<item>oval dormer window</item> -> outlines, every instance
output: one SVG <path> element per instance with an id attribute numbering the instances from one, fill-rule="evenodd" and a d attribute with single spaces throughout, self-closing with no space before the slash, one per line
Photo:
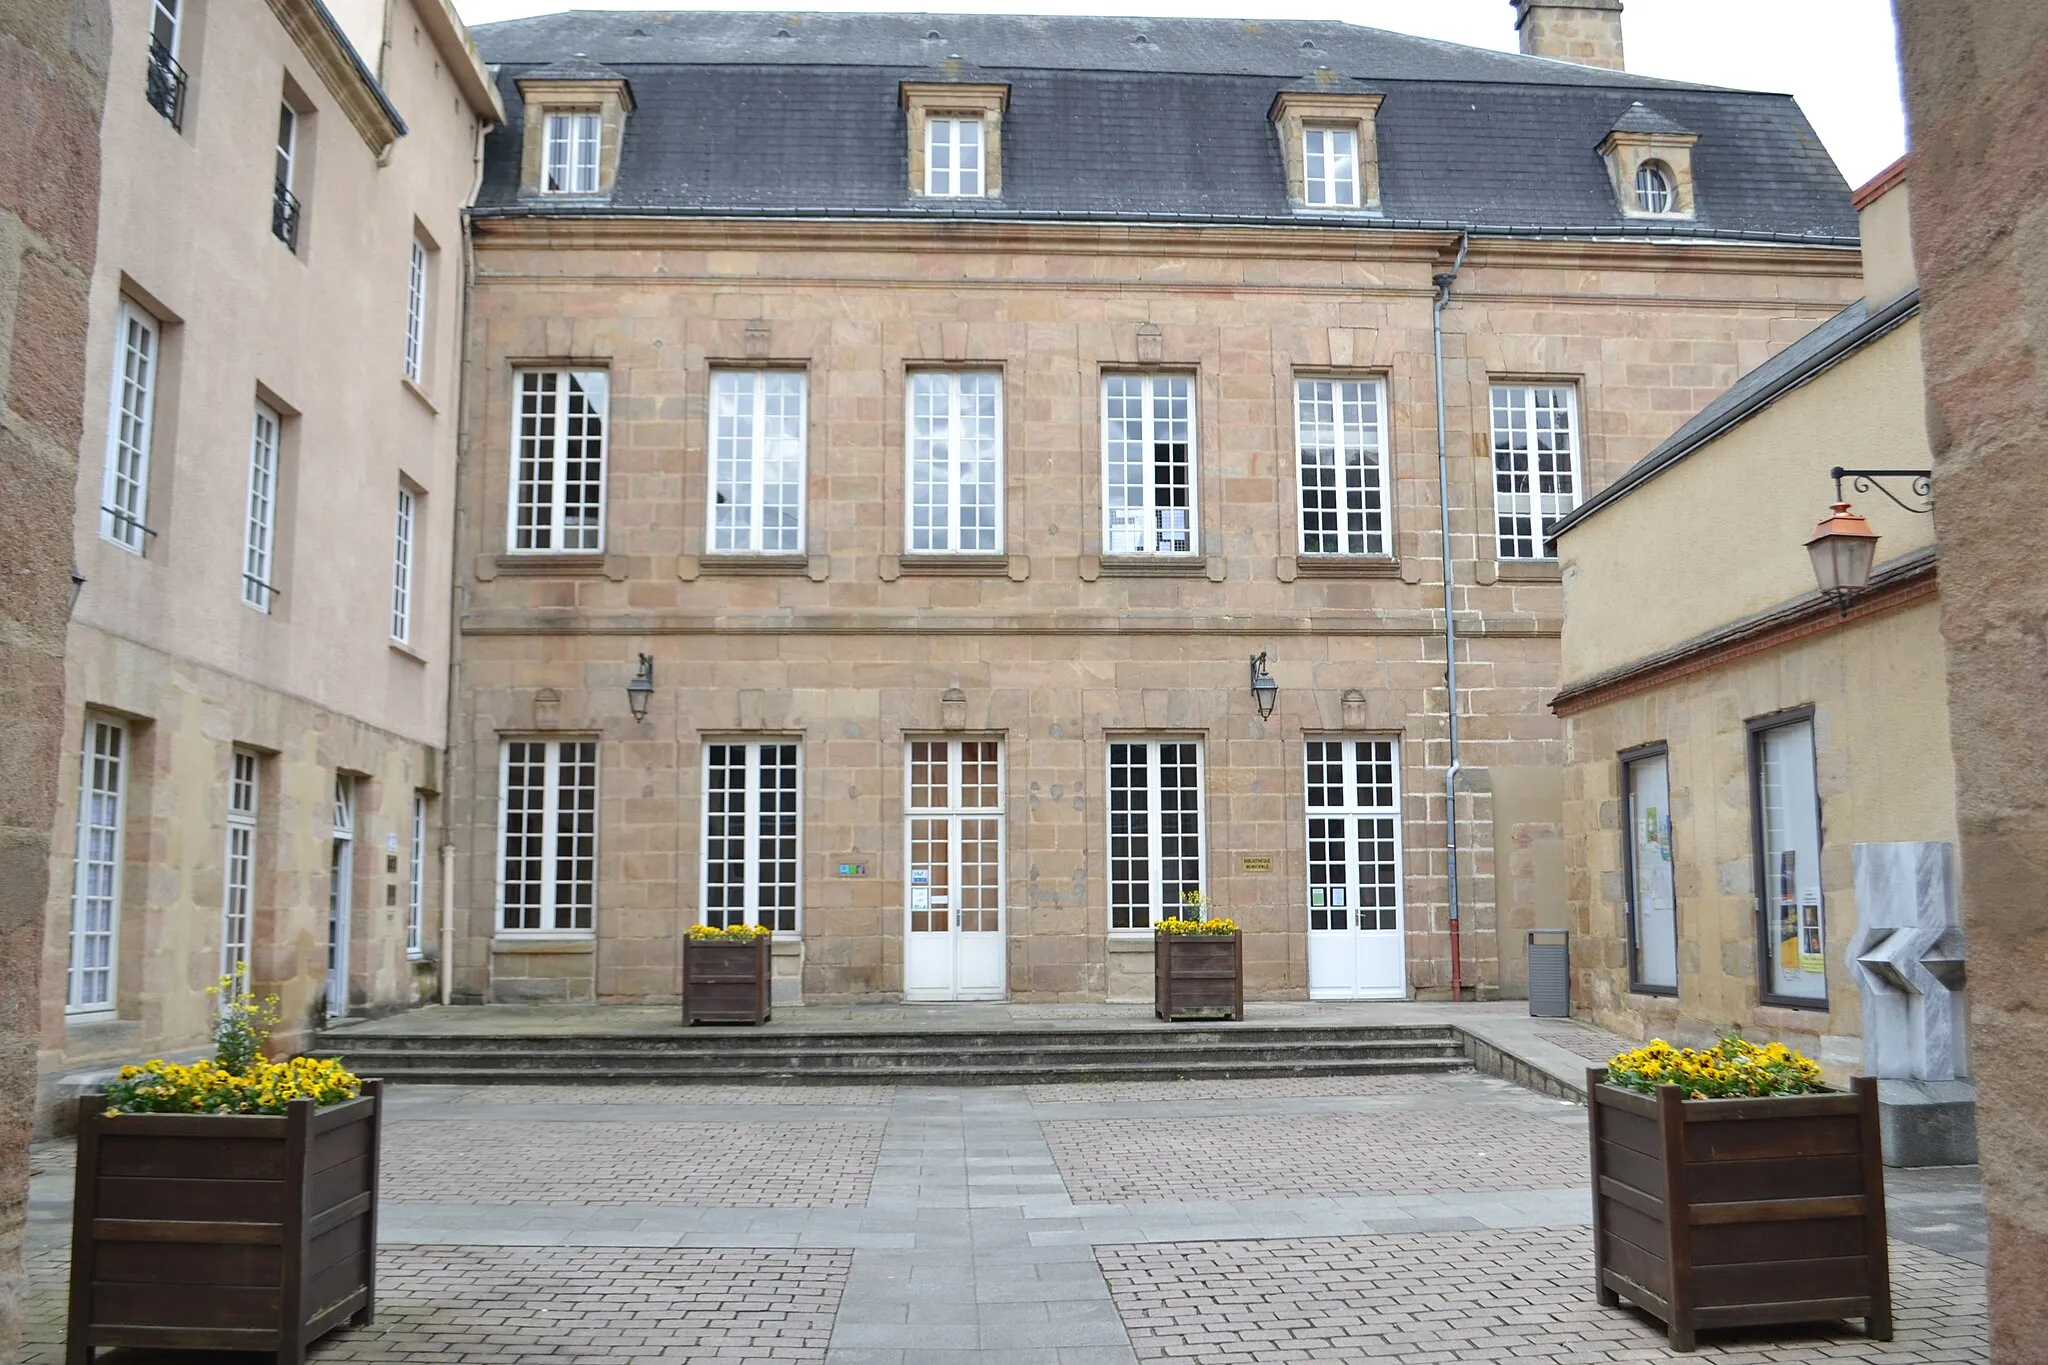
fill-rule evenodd
<path id="1" fill-rule="evenodd" d="M 1674 203 L 1673 182 L 1669 172 L 1660 162 L 1646 161 L 1639 166 L 1635 179 L 1635 190 L 1639 211 L 1654 214 L 1665 214 L 1673 211 Z"/>

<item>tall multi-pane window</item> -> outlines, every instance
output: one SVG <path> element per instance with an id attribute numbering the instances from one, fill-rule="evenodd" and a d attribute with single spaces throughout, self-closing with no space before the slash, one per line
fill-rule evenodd
<path id="1" fill-rule="evenodd" d="M 428 293 L 428 256 L 424 245 L 416 237 L 411 244 L 409 270 L 404 355 L 404 373 L 406 378 L 416 384 L 422 382 L 424 367 L 425 336 Z"/>
<path id="2" fill-rule="evenodd" d="M 150 104 L 159 111 L 174 128 L 181 128 L 186 76 L 178 61 L 180 30 L 180 0 L 149 0 L 150 45 L 145 91 Z"/>
<path id="3" fill-rule="evenodd" d="M 411 588 L 413 567 L 416 494 L 401 484 L 397 497 L 394 551 L 391 629 L 392 638 L 399 643 L 411 643 L 412 600 Z"/>
<path id="4" fill-rule="evenodd" d="M 594 552 L 603 549 L 603 513 L 605 493 L 605 431 L 608 401 L 608 375 L 601 371 L 523 370 L 517 374 L 518 410 L 514 441 L 508 547 L 515 552 Z"/>
<path id="5" fill-rule="evenodd" d="M 427 834 L 426 795 L 415 791 L 412 799 L 408 877 L 407 930 L 406 940 L 408 957 L 419 958 L 423 951 L 424 878 L 425 872 L 424 851 Z"/>
<path id="6" fill-rule="evenodd" d="M 241 588 L 241 601 L 267 614 L 277 593 L 272 580 L 274 564 L 274 532 L 280 420 L 275 410 L 260 402 L 255 405 L 252 426 L 245 529 L 244 565 Z"/>
<path id="7" fill-rule="evenodd" d="M 721 927 L 754 923 L 784 933 L 798 930 L 801 901 L 799 745 L 792 740 L 752 742 L 720 741 L 705 744 L 705 777 L 702 912 L 705 924 Z"/>
<path id="8" fill-rule="evenodd" d="M 1552 558 L 1548 537 L 1555 525 L 1578 505 L 1580 484 L 1574 389 L 1568 385 L 1495 385 L 1491 393 L 1497 555 L 1501 560 Z"/>
<path id="9" fill-rule="evenodd" d="M 337 772 L 333 799 L 326 967 L 325 1013 L 330 1020 L 347 1013 L 353 899 L 354 838 L 356 811 L 356 780 L 353 775 Z"/>
<path id="10" fill-rule="evenodd" d="M 1821 832 L 1814 745 L 1814 728 L 1810 718 L 1752 728 L 1751 774 L 1755 821 L 1757 876 L 1765 998 L 1783 1003 L 1822 1004 L 1826 1003 L 1826 928 L 1821 880 Z"/>
<path id="11" fill-rule="evenodd" d="M 929 371 L 912 374 L 909 385 L 908 550 L 912 553 L 995 553 L 1001 549 L 1002 410 L 999 374 Z"/>
<path id="12" fill-rule="evenodd" d="M 1173 375 L 1114 375 L 1104 378 L 1104 550 L 1111 555 L 1196 553 L 1195 430 L 1192 377 Z"/>
<path id="13" fill-rule="evenodd" d="M 516 934 L 588 934 L 593 928 L 596 859 L 597 743 L 590 740 L 512 740 L 504 742 L 502 753 L 500 932 Z"/>
<path id="14" fill-rule="evenodd" d="M 713 553 L 797 554 L 803 552 L 804 488 L 806 473 L 806 384 L 800 371 L 715 371 L 711 388 L 711 475 L 707 511 L 708 546 Z"/>
<path id="15" fill-rule="evenodd" d="M 120 900 L 123 816 L 128 745 L 127 728 L 117 721 L 89 716 L 84 729 L 70 940 L 67 1006 L 71 1012 L 111 1012 L 115 1007 L 115 954 Z"/>
<path id="16" fill-rule="evenodd" d="M 583 111 L 547 114 L 544 127 L 542 188 L 544 192 L 566 194 L 595 194 L 599 184 L 600 116 L 595 112 Z"/>
<path id="17" fill-rule="evenodd" d="M 1631 990 L 1642 993 L 1676 994 L 1678 988 L 1675 886 L 1668 751 L 1661 745 L 1622 757 L 1623 804 L 1627 820 L 1623 841 Z"/>
<path id="18" fill-rule="evenodd" d="M 1384 460 L 1385 440 L 1383 386 L 1378 379 L 1301 378 L 1296 381 L 1297 466 L 1301 513 L 1300 552 L 1305 555 L 1383 556 L 1389 553 Z"/>
<path id="19" fill-rule="evenodd" d="M 1353 208 L 1358 206 L 1357 131 L 1353 127 L 1308 125 L 1303 129 L 1304 175 L 1304 202 L 1311 207 Z"/>
<path id="20" fill-rule="evenodd" d="M 1394 739 L 1319 739 L 1306 743 L 1305 773 L 1309 927 L 1311 931 L 1390 930 L 1400 928 L 1399 803 L 1396 750 Z"/>
<path id="21" fill-rule="evenodd" d="M 273 233 L 290 248 L 296 251 L 300 214 L 300 201 L 296 193 L 295 176 L 298 149 L 299 115 L 289 104 L 281 103 L 275 157 L 275 181 L 273 203 Z"/>
<path id="22" fill-rule="evenodd" d="M 978 117 L 933 117 L 926 123 L 925 194 L 938 197 L 982 197 L 984 192 L 983 124 Z"/>
<path id="23" fill-rule="evenodd" d="M 258 807 L 258 758 L 254 753 L 232 749 L 226 825 L 225 872 L 221 972 L 225 977 L 248 969 L 250 960 L 252 904 Z"/>
<path id="24" fill-rule="evenodd" d="M 1161 918 L 1200 916 L 1187 908 L 1187 894 L 1204 890 L 1201 745 L 1195 740 L 1144 741 L 1117 740 L 1109 743 L 1109 889 L 1111 930 L 1146 930 Z"/>
<path id="25" fill-rule="evenodd" d="M 137 553 L 143 552 L 160 332 L 156 321 L 133 304 L 125 301 L 119 307 L 100 523 L 101 536 Z"/>

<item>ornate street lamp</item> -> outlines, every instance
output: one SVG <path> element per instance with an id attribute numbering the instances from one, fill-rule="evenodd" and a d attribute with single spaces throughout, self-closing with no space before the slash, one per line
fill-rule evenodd
<path id="1" fill-rule="evenodd" d="M 1261 719 L 1270 718 L 1277 698 L 1278 686 L 1268 670 L 1268 653 L 1262 652 L 1250 658 L 1250 685 L 1255 704 Z"/>
<path id="2" fill-rule="evenodd" d="M 1867 588 L 1878 538 L 1864 517 L 1852 512 L 1847 502 L 1835 502 L 1829 517 L 1819 523 L 1814 536 L 1806 543 L 1821 593 L 1846 614 L 1849 599 Z"/>
<path id="3" fill-rule="evenodd" d="M 639 671 L 626 685 L 629 707 L 636 722 L 644 722 L 654 689 L 653 678 L 653 660 L 651 654 L 639 654 Z"/>

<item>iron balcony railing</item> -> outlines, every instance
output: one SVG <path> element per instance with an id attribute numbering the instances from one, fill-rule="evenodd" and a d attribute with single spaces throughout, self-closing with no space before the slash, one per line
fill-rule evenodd
<path id="1" fill-rule="evenodd" d="M 300 201 L 294 196 L 287 186 L 280 182 L 276 184 L 273 207 L 273 233 L 295 252 L 301 209 Z"/>
<path id="2" fill-rule="evenodd" d="M 187 81 L 187 74 L 163 44 L 153 40 L 150 47 L 146 86 L 148 102 L 176 129 L 181 129 Z"/>

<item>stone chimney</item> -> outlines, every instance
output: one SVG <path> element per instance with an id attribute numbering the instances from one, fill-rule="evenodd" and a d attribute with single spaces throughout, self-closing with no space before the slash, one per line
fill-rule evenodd
<path id="1" fill-rule="evenodd" d="M 1524 54 L 1615 70 L 1624 70 L 1622 22 L 1623 0 L 1510 0 L 1516 11 L 1516 25 Z"/>
<path id="2" fill-rule="evenodd" d="M 1907 182 L 1908 161 L 1904 156 L 1854 193 L 1852 202 L 1859 214 L 1865 293 L 1869 309 L 1874 311 L 1898 298 L 1916 285 Z"/>

